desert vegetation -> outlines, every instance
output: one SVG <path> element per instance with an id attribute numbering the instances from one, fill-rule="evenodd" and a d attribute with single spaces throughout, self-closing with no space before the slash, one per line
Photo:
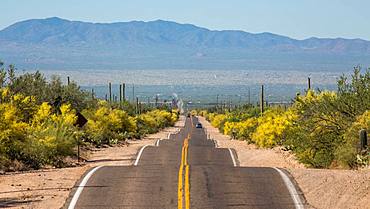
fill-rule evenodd
<path id="1" fill-rule="evenodd" d="M 72 82 L 65 86 L 58 77 L 54 77 L 49 81 L 39 72 L 25 74 L 17 76 L 15 72 L 16 68 L 12 65 L 5 67 L 1 61 L 0 66 L 0 170 L 10 170 L 37 169 L 48 165 L 57 167 L 66 166 L 66 158 L 75 156 L 77 143 L 84 145 L 90 144 L 96 146 L 115 144 L 130 138 L 140 138 L 145 135 L 156 132 L 165 127 L 173 125 L 178 119 L 179 114 L 177 110 L 172 110 L 167 107 L 155 108 L 144 106 L 138 115 L 135 106 L 127 102 L 108 102 L 104 100 L 97 99 L 90 93 L 82 91 L 76 83 Z M 79 127 L 77 120 L 81 113 L 88 121 L 83 127 Z"/>
<path id="2" fill-rule="evenodd" d="M 356 168 L 369 165 L 370 156 L 368 150 L 360 148 L 359 131 L 365 129 L 369 134 L 370 128 L 370 69 L 361 71 L 360 67 L 356 67 L 350 77 L 342 76 L 337 83 L 337 91 L 307 90 L 304 95 L 297 95 L 291 106 L 287 107 L 273 106 L 269 106 L 265 112 L 261 114 L 259 108 L 247 105 L 230 110 L 225 110 L 221 108 L 213 108 L 206 110 L 199 110 L 192 113 L 204 116 L 208 120 L 223 133 L 231 136 L 236 139 L 248 141 L 246 142 L 253 143 L 260 147 L 269 148 L 276 146 L 283 146 L 285 149 L 290 150 L 295 154 L 299 161 L 310 167 L 321 168 L 337 167 L 346 168 Z"/>

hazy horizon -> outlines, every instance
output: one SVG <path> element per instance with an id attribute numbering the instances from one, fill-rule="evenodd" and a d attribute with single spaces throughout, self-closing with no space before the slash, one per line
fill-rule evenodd
<path id="1" fill-rule="evenodd" d="M 332 1 L 305 0 L 297 2 L 286 0 L 275 2 L 265 0 L 261 1 L 247 2 L 240 0 L 235 0 L 231 2 L 215 2 L 208 0 L 200 2 L 193 0 L 182 2 L 174 2 L 167 0 L 163 0 L 152 2 L 141 0 L 133 2 L 112 0 L 104 1 L 88 1 L 84 0 L 76 2 L 71 0 L 57 1 L 36 0 L 31 2 L 26 1 L 21 4 L 13 0 L 3 0 L 2 5 L 2 12 L 0 16 L 0 30 L 21 20 L 43 18 L 56 16 L 67 19 L 91 22 L 125 22 L 133 20 L 148 21 L 160 19 L 197 25 L 214 30 L 241 30 L 256 33 L 269 32 L 282 35 L 301 40 L 312 37 L 327 38 L 335 38 L 339 37 L 352 39 L 359 38 L 370 41 L 370 30 L 367 26 L 367 21 L 370 17 L 367 9 L 370 5 L 369 1 L 361 0 L 354 2 L 346 0 L 336 1 L 334 10 Z"/>

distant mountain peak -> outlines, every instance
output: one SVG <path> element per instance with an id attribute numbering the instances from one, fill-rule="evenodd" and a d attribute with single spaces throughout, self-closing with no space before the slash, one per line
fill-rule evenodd
<path id="1" fill-rule="evenodd" d="M 68 21 L 70 20 L 59 18 L 61 17 L 49 17 L 47 18 L 43 19 L 45 20 L 58 22 L 59 21 Z"/>

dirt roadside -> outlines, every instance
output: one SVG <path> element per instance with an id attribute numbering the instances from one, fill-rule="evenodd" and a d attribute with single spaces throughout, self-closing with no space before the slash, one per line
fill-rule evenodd
<path id="1" fill-rule="evenodd" d="M 219 147 L 226 148 L 234 148 L 238 155 L 240 166 L 247 167 L 278 167 L 288 170 L 303 192 L 310 208 L 325 209 L 370 209 L 370 169 L 365 169 L 356 171 L 350 170 L 309 169 L 295 159 L 294 155 L 279 148 L 269 149 L 259 149 L 253 145 L 249 145 L 244 141 L 230 140 L 230 137 L 222 134 L 207 121 L 203 117 L 199 117 L 200 121 L 206 129 L 208 134 L 217 141 Z"/>
<path id="2" fill-rule="evenodd" d="M 123 145 L 93 150 L 88 153 L 84 153 L 87 157 L 88 161 L 85 165 L 77 167 L 57 169 L 47 169 L 27 172 L 9 173 L 0 176 L 0 208 L 25 208 L 40 209 L 61 208 L 68 197 L 71 189 L 84 173 L 90 168 L 101 165 L 131 165 L 136 158 L 138 150 L 143 146 L 148 144 L 153 146 L 157 139 L 167 138 L 168 134 L 176 132 L 180 127 L 184 126 L 185 117 L 180 117 L 180 120 L 176 123 L 174 127 L 167 128 L 155 134 L 149 135 L 143 139 L 134 141 L 129 140 L 127 145 Z"/>

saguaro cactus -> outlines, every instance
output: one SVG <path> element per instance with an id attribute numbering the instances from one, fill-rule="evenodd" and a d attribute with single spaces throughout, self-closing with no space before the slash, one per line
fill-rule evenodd
<path id="1" fill-rule="evenodd" d="M 112 102 L 112 86 L 110 82 L 109 83 L 109 102 Z"/>
<path id="2" fill-rule="evenodd" d="M 359 131 L 359 135 L 361 150 L 362 150 L 366 149 L 368 144 L 367 143 L 367 131 L 364 129 L 363 129 Z"/>
<path id="3" fill-rule="evenodd" d="M 126 96 L 125 91 L 126 87 L 125 83 L 122 83 L 122 100 L 125 101 L 126 100 Z"/>
<path id="4" fill-rule="evenodd" d="M 261 89 L 260 100 L 260 109 L 262 115 L 264 111 L 264 102 L 265 104 L 264 97 L 264 85 L 261 85 Z"/>

